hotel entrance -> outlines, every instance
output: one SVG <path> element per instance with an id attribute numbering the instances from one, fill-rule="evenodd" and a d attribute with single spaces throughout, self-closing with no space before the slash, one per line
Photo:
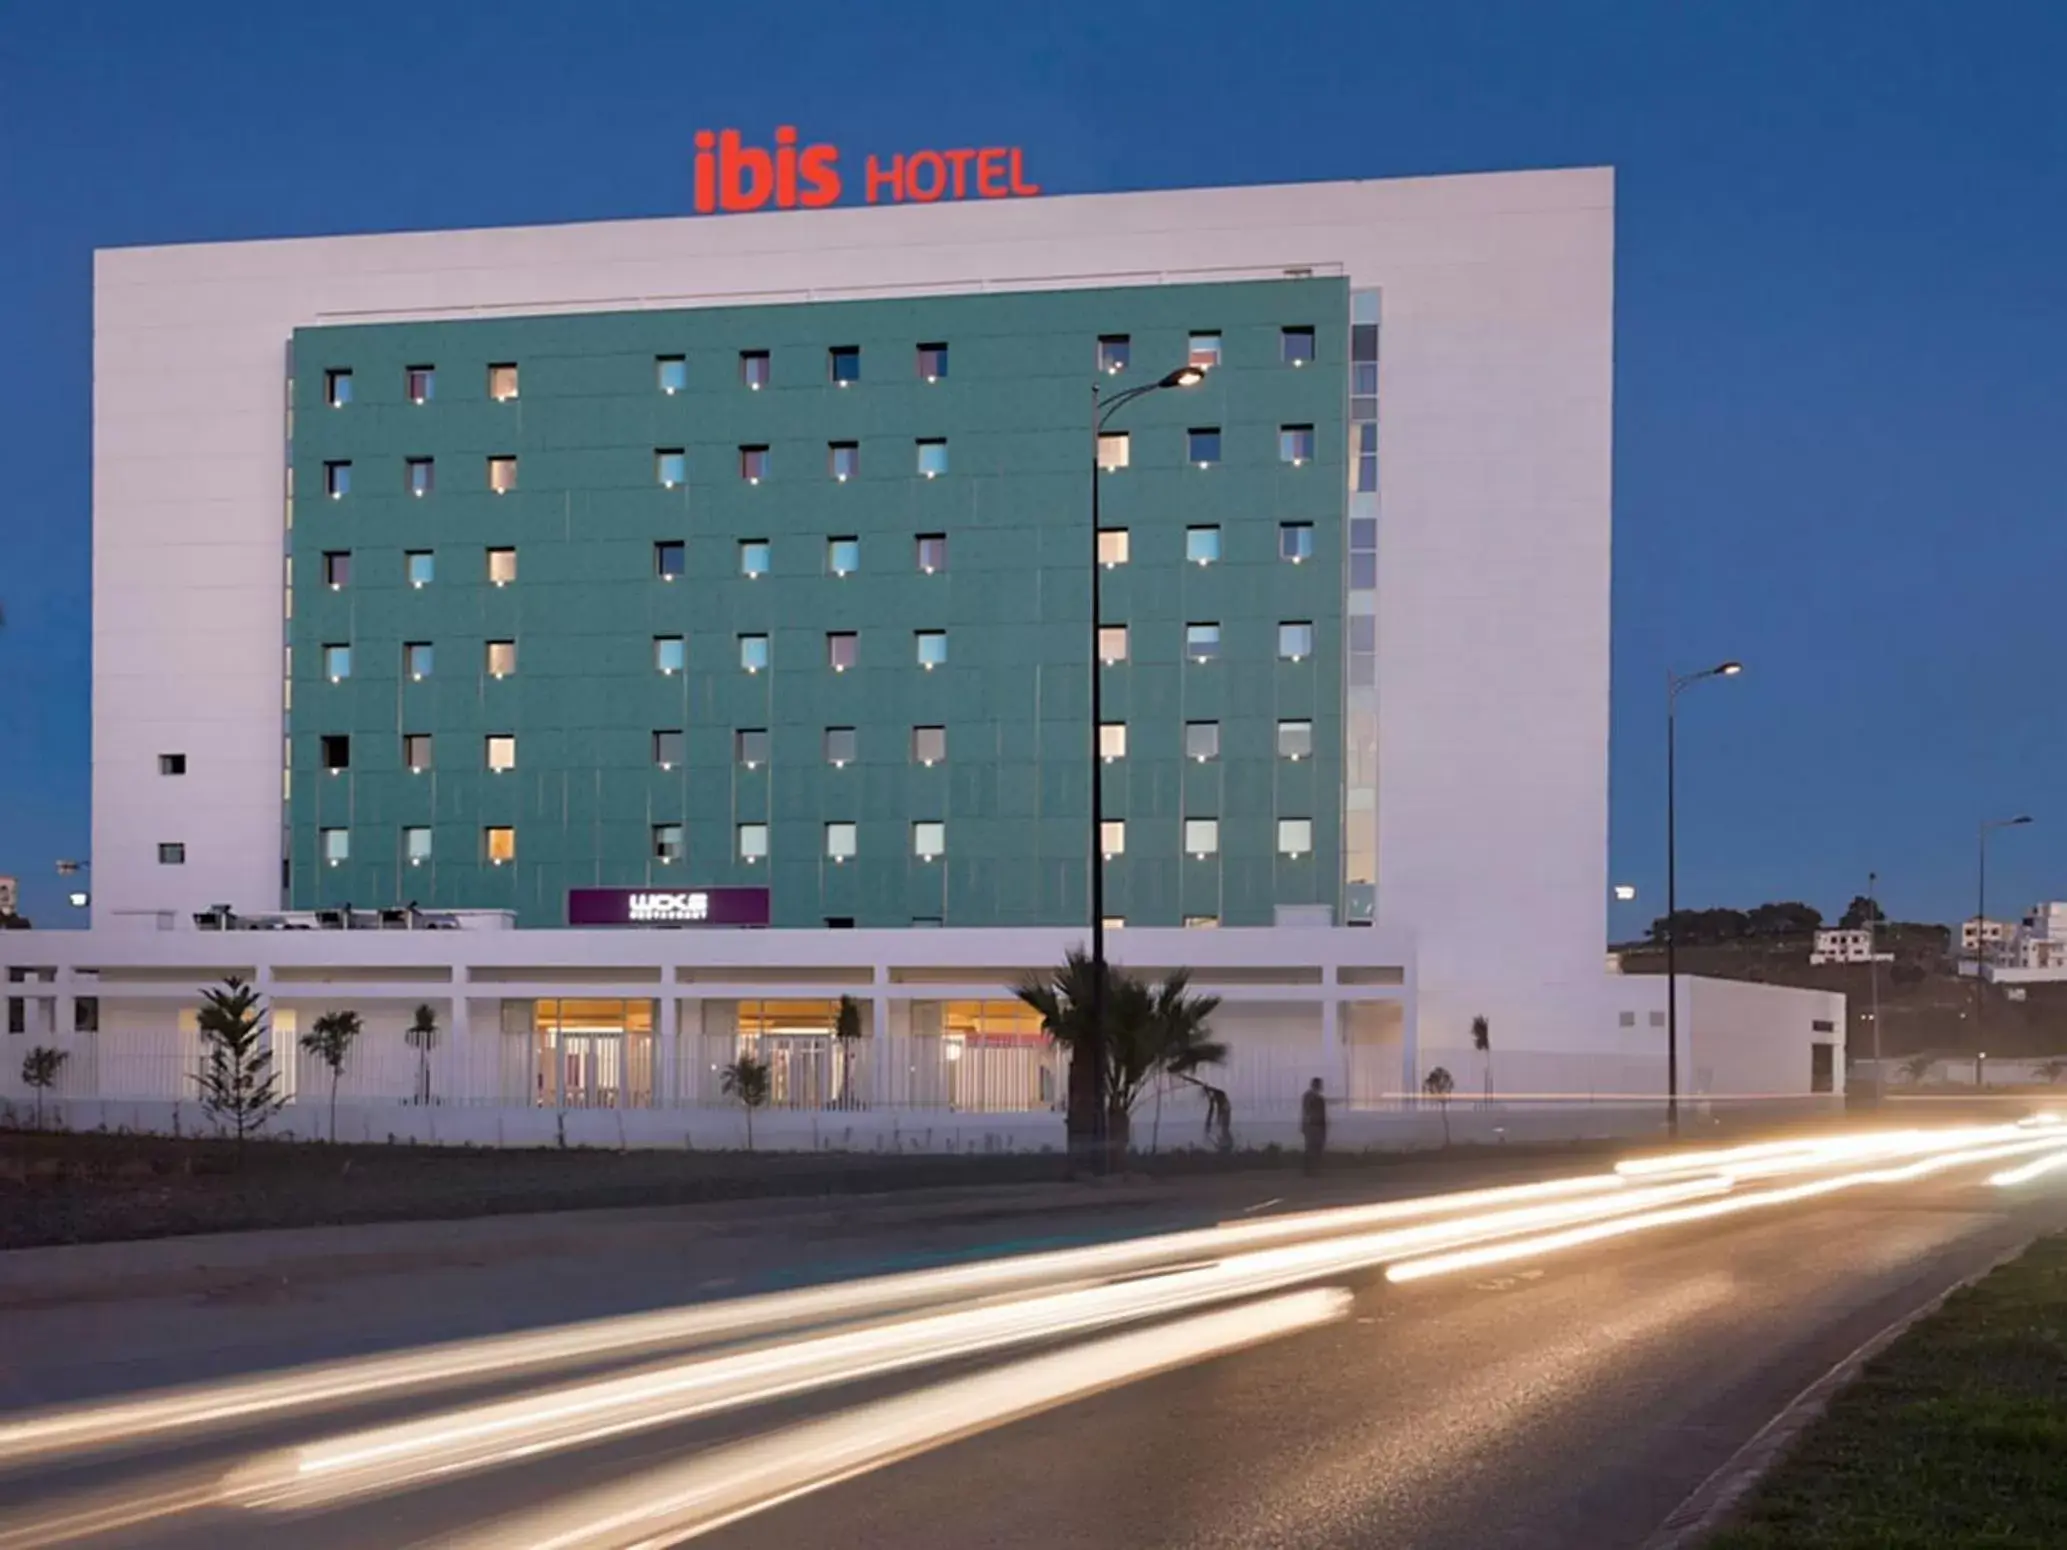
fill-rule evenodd
<path id="1" fill-rule="evenodd" d="M 534 1017 L 536 1105 L 547 1108 L 645 1108 L 653 1105 L 653 1046 L 654 1004 L 651 1000 L 569 999 L 536 1001 Z"/>

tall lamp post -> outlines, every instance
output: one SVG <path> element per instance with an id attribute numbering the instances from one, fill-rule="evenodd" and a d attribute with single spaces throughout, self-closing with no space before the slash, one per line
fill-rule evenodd
<path id="1" fill-rule="evenodd" d="M 1880 914 L 1877 898 L 1877 871 L 1869 871 L 1867 920 L 1870 993 L 1871 1046 L 1874 1069 L 1873 1099 L 1876 1106 L 1880 1104 L 1884 1095 L 1878 967 L 1878 926 Z"/>
<path id="2" fill-rule="evenodd" d="M 2028 825 L 2034 820 L 2027 814 L 2001 820 L 1983 821 L 1978 827 L 1977 870 L 1977 910 L 1974 925 L 1975 986 L 1973 1035 L 1976 1048 L 1980 1049 L 1985 1005 L 1986 917 L 1986 860 L 1988 835 L 1996 829 Z"/>
<path id="3" fill-rule="evenodd" d="M 1678 1079 L 1676 920 L 1676 722 L 1678 697 L 1686 688 L 1704 680 L 1737 676 L 1743 670 L 1741 662 L 1730 660 L 1696 673 L 1680 675 L 1668 671 L 1667 860 L 1667 899 L 1666 926 L 1667 968 L 1668 1099 L 1667 1116 L 1669 1134 L 1676 1139 L 1679 1132 Z"/>
<path id="4" fill-rule="evenodd" d="M 1090 829 L 1089 836 L 1089 902 L 1092 948 L 1092 982 L 1081 1077 L 1074 1058 L 1071 1070 L 1071 1102 L 1087 1107 L 1088 1140 L 1100 1169 L 1106 1162 L 1107 1121 L 1105 1025 L 1105 998 L 1107 974 L 1103 855 L 1102 732 L 1102 664 L 1100 658 L 1101 599 L 1100 500 L 1102 466 L 1099 451 L 1100 436 L 1119 409 L 1141 397 L 1161 390 L 1194 386 L 1206 375 L 1202 368 L 1186 364 L 1153 382 L 1130 388 L 1106 398 L 1095 378 L 1092 385 L 1090 497 L 1089 736 Z"/>

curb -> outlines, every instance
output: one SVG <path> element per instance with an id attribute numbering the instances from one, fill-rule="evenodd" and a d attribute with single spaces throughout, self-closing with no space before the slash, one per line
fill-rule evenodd
<path id="1" fill-rule="evenodd" d="M 1643 1544 L 1640 1550 L 1692 1550 L 1720 1529 L 1739 1503 L 1825 1411 L 1836 1394 L 1856 1380 L 1866 1365 L 1954 1295 L 1980 1281 L 2026 1252 L 2035 1239 L 2027 1239 L 1948 1287 L 1876 1333 L 1798 1395 L 1680 1503 Z"/>

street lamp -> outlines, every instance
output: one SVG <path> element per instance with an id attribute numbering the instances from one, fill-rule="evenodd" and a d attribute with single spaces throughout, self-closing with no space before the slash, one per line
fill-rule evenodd
<path id="1" fill-rule="evenodd" d="M 1668 671 L 1667 862 L 1667 909 L 1665 919 L 1667 962 L 1668 1105 L 1667 1110 L 1668 1132 L 1675 1139 L 1679 1133 L 1678 1110 L 1678 1079 L 1676 930 L 1676 720 L 1678 696 L 1688 687 L 1707 679 L 1736 677 L 1744 670 L 1741 663 L 1731 659 L 1703 671 L 1681 676 Z"/>
<path id="2" fill-rule="evenodd" d="M 1992 830 L 2029 825 L 2034 820 L 2027 814 L 2010 818 L 1981 822 L 1978 831 L 1977 881 L 1977 911 L 1974 923 L 1974 950 L 1975 1006 L 1973 1035 L 1978 1045 L 1981 1035 L 1985 1007 L 1986 909 L 1986 860 L 1988 835 Z"/>
<path id="3" fill-rule="evenodd" d="M 1872 1036 L 1872 1056 L 1874 1063 L 1874 1103 L 1878 1106 L 1884 1097 L 1885 1077 L 1882 1061 L 1881 1028 L 1878 971 L 1878 925 L 1880 914 L 1877 898 L 1877 871 L 1869 871 L 1868 906 L 1866 923 L 1868 947 Z"/>
<path id="4" fill-rule="evenodd" d="M 1098 446 L 1102 432 L 1119 409 L 1145 395 L 1167 389 L 1192 387 L 1204 379 L 1204 369 L 1187 364 L 1156 380 L 1104 398 L 1095 377 L 1092 386 L 1089 660 L 1089 756 L 1090 808 L 1088 853 L 1092 966 L 1091 999 L 1083 1064 L 1087 1073 L 1080 1078 L 1073 1059 L 1071 1079 L 1072 1107 L 1080 1101 L 1089 1105 L 1089 1137 L 1098 1157 L 1093 1167 L 1104 1168 L 1107 1125 L 1105 1038 L 1106 940 L 1104 898 L 1102 764 L 1101 756 L 1102 714 L 1100 515 L 1101 463 Z"/>

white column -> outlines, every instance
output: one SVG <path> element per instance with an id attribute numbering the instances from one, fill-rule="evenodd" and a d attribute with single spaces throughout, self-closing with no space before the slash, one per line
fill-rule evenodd
<path id="1" fill-rule="evenodd" d="M 449 1031 L 450 1051 L 447 1063 L 446 1090 L 442 1095 L 447 1103 L 467 1102 L 486 1096 L 478 1091 L 479 1075 L 474 1052 L 470 1008 L 470 970 L 465 964 L 455 964 L 449 1008 Z M 440 1096 L 434 1087 L 433 1098 Z"/>
<path id="2" fill-rule="evenodd" d="M 1349 1075 L 1343 1055 L 1339 1025 L 1341 1005 L 1335 994 L 1334 969 L 1326 969 L 1321 1008 L 1321 1061 L 1330 1100 L 1341 1101 L 1347 1098 L 1349 1091 Z"/>
<path id="3" fill-rule="evenodd" d="M 659 1003 L 656 1033 L 660 1044 L 655 1104 L 656 1108 L 675 1108 L 680 1101 L 677 1086 L 678 1062 L 679 1009 L 672 965 L 663 965 L 662 994 Z"/>

